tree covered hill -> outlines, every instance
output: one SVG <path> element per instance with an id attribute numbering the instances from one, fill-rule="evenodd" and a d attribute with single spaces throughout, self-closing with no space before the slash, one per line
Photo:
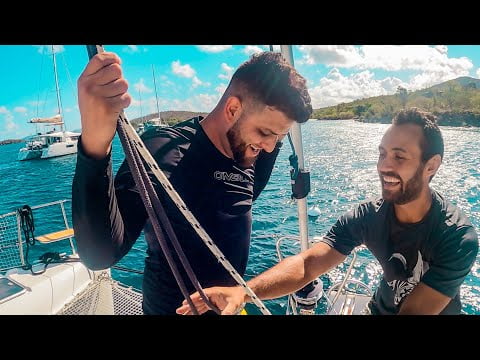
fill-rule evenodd
<path id="1" fill-rule="evenodd" d="M 460 77 L 453 80 L 447 81 L 422 90 L 412 91 L 399 86 L 395 94 L 379 96 L 356 100 L 349 103 L 342 103 L 337 105 L 313 110 L 313 118 L 320 119 L 349 119 L 353 118 L 365 122 L 371 122 L 390 123 L 393 116 L 403 108 L 416 107 L 434 113 L 438 118 L 438 125 L 461 126 L 480 126 L 480 80 L 469 77 Z"/>

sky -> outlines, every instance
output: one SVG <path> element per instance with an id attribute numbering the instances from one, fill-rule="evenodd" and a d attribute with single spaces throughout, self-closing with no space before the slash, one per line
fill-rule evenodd
<path id="1" fill-rule="evenodd" d="M 373 96 L 393 94 L 399 85 L 413 91 L 461 76 L 480 77 L 480 45 L 337 45 L 294 45 L 293 49 L 294 63 L 297 70 L 306 78 L 314 109 Z M 208 112 L 213 109 L 226 87 L 235 69 L 253 53 L 268 50 L 269 45 L 104 45 L 105 50 L 117 53 L 122 60 L 123 73 L 129 84 L 129 92 L 133 99 L 131 104 L 125 111 L 127 118 L 132 119 L 157 111 L 157 100 L 160 111 L 179 110 Z M 34 125 L 27 122 L 32 118 L 53 116 L 58 113 L 53 66 L 52 45 L 0 45 L 0 140 L 22 138 L 36 132 Z M 77 130 L 81 128 L 80 114 L 78 109 L 76 82 L 88 62 L 87 52 L 84 45 L 53 45 L 55 54 L 62 107 L 67 130 Z M 155 93 L 154 75 L 156 83 L 157 98 Z M 279 50 L 279 46 L 274 44 L 274 50 Z"/>

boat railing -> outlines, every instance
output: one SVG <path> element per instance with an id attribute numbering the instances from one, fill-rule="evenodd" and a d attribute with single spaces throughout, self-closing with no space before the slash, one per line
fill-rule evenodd
<path id="1" fill-rule="evenodd" d="M 13 314 L 44 314 L 49 313 L 73 315 L 100 314 L 134 315 L 143 313 L 142 306 L 142 292 L 112 279 L 110 269 L 95 271 L 87 269 L 79 259 L 73 239 L 74 231 L 69 225 L 66 206 L 72 200 L 60 200 L 34 206 L 24 206 L 15 211 L 0 216 L 0 279 L 7 279 L 2 290 L 11 291 L 10 284 L 17 283 L 24 290 L 11 297 L 0 296 L 0 313 Z M 37 261 L 29 261 L 33 254 L 43 252 L 47 250 Z M 56 243 L 62 240 L 69 240 L 70 250 L 64 248 L 67 244 Z M 67 251 L 61 254 L 49 251 L 53 249 Z M 52 213 L 52 207 L 58 207 L 58 213 Z M 58 258 L 48 258 L 51 254 L 57 254 Z M 29 223 L 30 229 L 25 232 L 25 225 Z M 42 235 L 33 234 L 41 229 Z M 54 243 L 51 248 L 46 249 L 49 243 Z M 22 214 L 22 210 L 27 210 L 27 214 Z"/>
<path id="2" fill-rule="evenodd" d="M 70 244 L 71 254 L 75 255 L 76 251 L 75 246 L 73 241 L 74 233 L 68 222 L 64 204 L 71 201 L 66 199 L 48 203 L 30 207 L 34 221 L 36 211 L 49 207 L 58 206 L 60 210 L 62 219 L 62 224 L 58 230 L 52 232 L 48 232 L 41 235 L 34 235 L 34 239 L 25 239 L 24 230 L 25 223 L 19 210 L 0 215 L 0 273 L 13 268 L 24 267 L 28 264 L 27 253 L 28 246 L 27 241 L 37 241 L 44 244 L 68 239 Z"/>
<path id="3" fill-rule="evenodd" d="M 326 299 L 327 306 L 325 314 L 347 314 L 348 301 L 350 300 L 349 296 L 359 296 L 365 298 L 370 298 L 373 293 L 372 289 L 365 283 L 357 279 L 352 278 L 354 268 L 357 263 L 359 251 L 366 249 L 363 245 L 354 249 L 346 259 L 351 259 L 347 269 L 344 274 L 342 280 L 336 282 L 331 285 L 326 293 L 320 295 Z M 275 240 L 276 252 L 279 262 L 285 258 L 282 252 L 282 246 L 285 241 L 291 241 L 299 244 L 300 240 L 300 236 L 290 235 L 281 236 L 274 234 L 270 235 L 261 235 L 253 237 L 255 238 L 272 238 Z M 295 308 L 295 295 L 289 295 L 287 305 L 287 313 L 298 314 Z M 309 239 L 309 244 L 314 245 L 322 240 L 322 236 L 315 236 Z M 342 300 L 343 304 L 338 303 Z M 314 313 L 312 310 L 310 313 Z"/>

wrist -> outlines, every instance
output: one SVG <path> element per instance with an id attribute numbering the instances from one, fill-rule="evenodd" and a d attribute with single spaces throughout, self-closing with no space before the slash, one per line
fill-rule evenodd
<path id="1" fill-rule="evenodd" d="M 240 291 L 241 291 L 243 296 L 242 301 L 244 304 L 247 303 L 252 302 L 252 300 L 250 296 L 247 292 L 245 288 L 241 287 L 239 287 Z"/>
<path id="2" fill-rule="evenodd" d="M 81 140 L 80 138 L 82 148 L 85 154 L 89 157 L 99 160 L 103 159 L 109 155 L 111 148 L 111 142 L 103 143 L 82 133 Z"/>

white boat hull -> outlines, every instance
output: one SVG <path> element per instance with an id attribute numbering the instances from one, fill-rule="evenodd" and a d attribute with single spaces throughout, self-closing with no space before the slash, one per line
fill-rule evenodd
<path id="1" fill-rule="evenodd" d="M 21 148 L 19 152 L 17 158 L 17 160 L 21 161 L 37 159 L 40 159 L 42 155 L 42 151 L 41 149 L 35 150 L 25 148 Z"/>
<path id="2" fill-rule="evenodd" d="M 26 291 L 6 301 L 0 303 L 0 315 L 6 314 L 13 315 L 51 315 L 59 313 L 74 297 L 88 286 L 92 282 L 95 277 L 95 273 L 89 270 L 80 262 L 70 262 L 66 263 L 49 265 L 44 273 L 39 275 L 32 275 L 29 270 L 24 270 L 14 269 L 7 273 L 7 277 L 24 287 Z M 45 265 L 41 264 L 33 269 L 38 272 Z"/>
<path id="3" fill-rule="evenodd" d="M 51 144 L 46 148 L 44 148 L 41 154 L 41 159 L 45 159 L 55 157 L 66 155 L 74 154 L 77 153 L 77 141 L 65 141 L 67 142 L 62 142 Z"/>

